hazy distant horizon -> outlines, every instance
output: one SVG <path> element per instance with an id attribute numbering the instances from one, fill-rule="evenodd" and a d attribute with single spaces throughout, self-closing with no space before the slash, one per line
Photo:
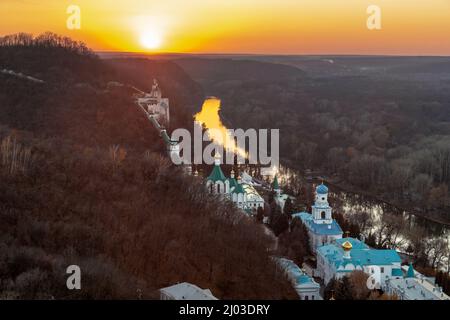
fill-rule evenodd
<path id="1" fill-rule="evenodd" d="M 296 54 L 286 53 L 238 53 L 240 52 L 232 53 L 220 53 L 206 52 L 202 53 L 182 52 L 158 52 L 154 53 L 148 52 L 116 51 L 112 51 L 94 50 L 95 53 L 99 55 L 133 55 L 140 56 L 138 55 L 147 56 L 214 56 L 218 57 L 223 56 L 255 56 L 278 57 L 348 57 L 373 57 L 400 58 L 404 57 L 413 58 L 450 58 L 450 55 L 432 55 L 410 54 L 357 54 L 353 53 L 341 54 L 330 54 L 326 53 L 304 54 L 300 53 Z"/>

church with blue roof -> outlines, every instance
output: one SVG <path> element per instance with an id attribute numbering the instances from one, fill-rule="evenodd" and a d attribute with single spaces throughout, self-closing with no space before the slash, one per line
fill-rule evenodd
<path id="1" fill-rule="evenodd" d="M 359 270 L 375 277 L 378 284 L 381 288 L 384 287 L 386 280 L 401 274 L 401 259 L 396 250 L 386 249 L 373 249 L 363 242 L 357 239 L 348 237 L 348 238 L 337 239 L 334 243 L 317 248 L 317 268 L 316 275 L 323 279 L 326 285 L 333 277 L 338 279 L 354 271 Z"/>
<path id="2" fill-rule="evenodd" d="M 312 208 L 312 213 L 304 212 L 297 213 L 292 215 L 293 218 L 298 218 L 301 220 L 308 230 L 311 248 L 314 252 L 318 247 L 332 243 L 337 239 L 341 239 L 343 234 L 342 230 L 338 223 L 332 218 L 332 209 L 328 202 L 328 189 L 323 183 L 316 187 L 315 194 L 315 202 Z"/>

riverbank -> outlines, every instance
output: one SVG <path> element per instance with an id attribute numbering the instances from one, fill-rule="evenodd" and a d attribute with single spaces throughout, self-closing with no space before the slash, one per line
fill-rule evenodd
<path id="1" fill-rule="evenodd" d="M 381 202 L 387 205 L 395 208 L 401 211 L 407 212 L 413 215 L 428 221 L 440 224 L 445 226 L 450 227 L 450 221 L 429 216 L 425 213 L 417 210 L 411 207 L 407 208 L 404 206 L 387 200 L 382 197 L 375 195 L 371 193 L 360 190 L 355 190 L 355 188 L 341 181 L 342 182 L 335 181 L 334 179 L 324 176 L 314 178 L 317 181 L 323 181 L 334 188 L 344 192 L 356 195 L 362 195 L 375 201 Z"/>

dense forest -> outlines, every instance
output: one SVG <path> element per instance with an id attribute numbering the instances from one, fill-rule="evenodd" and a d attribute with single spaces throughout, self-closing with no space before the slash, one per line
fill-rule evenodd
<path id="1" fill-rule="evenodd" d="M 53 299 L 158 298 L 157 289 L 179 282 L 187 281 L 211 290 L 216 297 L 227 299 L 287 299 L 296 297 L 287 280 L 278 273 L 266 250 L 271 243 L 260 225 L 244 216 L 228 203 L 206 193 L 201 183 L 195 177 L 185 176 L 165 158 L 163 142 L 132 102 L 133 85 L 148 91 L 154 77 L 160 81 L 165 96 L 170 97 L 173 126 L 187 126 L 191 121 L 191 111 L 203 94 L 200 87 L 177 65 L 169 61 L 130 60 L 122 59 L 102 61 L 82 44 L 48 33 L 37 37 L 21 34 L 0 38 L 0 299 Z M 66 268 L 74 263 L 82 269 L 82 291 L 69 291 L 66 287 Z"/>
<path id="2" fill-rule="evenodd" d="M 444 71 L 450 67 L 450 58 L 358 57 L 269 57 L 248 56 L 230 58 L 224 63 L 225 56 L 219 59 L 179 59 L 174 61 L 202 85 L 207 95 L 214 95 L 222 98 L 222 115 L 231 128 L 280 128 L 280 154 L 285 165 L 301 171 L 309 169 L 326 177 L 332 182 L 348 190 L 376 196 L 393 204 L 405 207 L 427 217 L 450 223 L 450 75 Z M 260 76 L 260 69 L 275 70 L 279 71 Z M 240 72 L 243 64 L 247 65 L 245 77 Z"/>

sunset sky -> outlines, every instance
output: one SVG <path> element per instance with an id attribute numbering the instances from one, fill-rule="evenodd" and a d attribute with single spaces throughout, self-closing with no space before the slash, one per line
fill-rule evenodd
<path id="1" fill-rule="evenodd" d="M 46 31 L 50 31 L 84 41 L 89 47 L 99 51 L 166 52 L 229 53 L 328 54 L 397 54 L 420 55 L 450 55 L 450 0 L 223 0 L 67 0 L 0 0 L 0 35 L 22 32 L 37 34 Z M 378 5 L 382 11 L 382 30 L 369 31 L 366 26 L 367 15 L 366 10 L 370 4 Z M 71 3 L 81 8 L 81 30 L 68 30 L 66 26 L 66 9 Z"/>

